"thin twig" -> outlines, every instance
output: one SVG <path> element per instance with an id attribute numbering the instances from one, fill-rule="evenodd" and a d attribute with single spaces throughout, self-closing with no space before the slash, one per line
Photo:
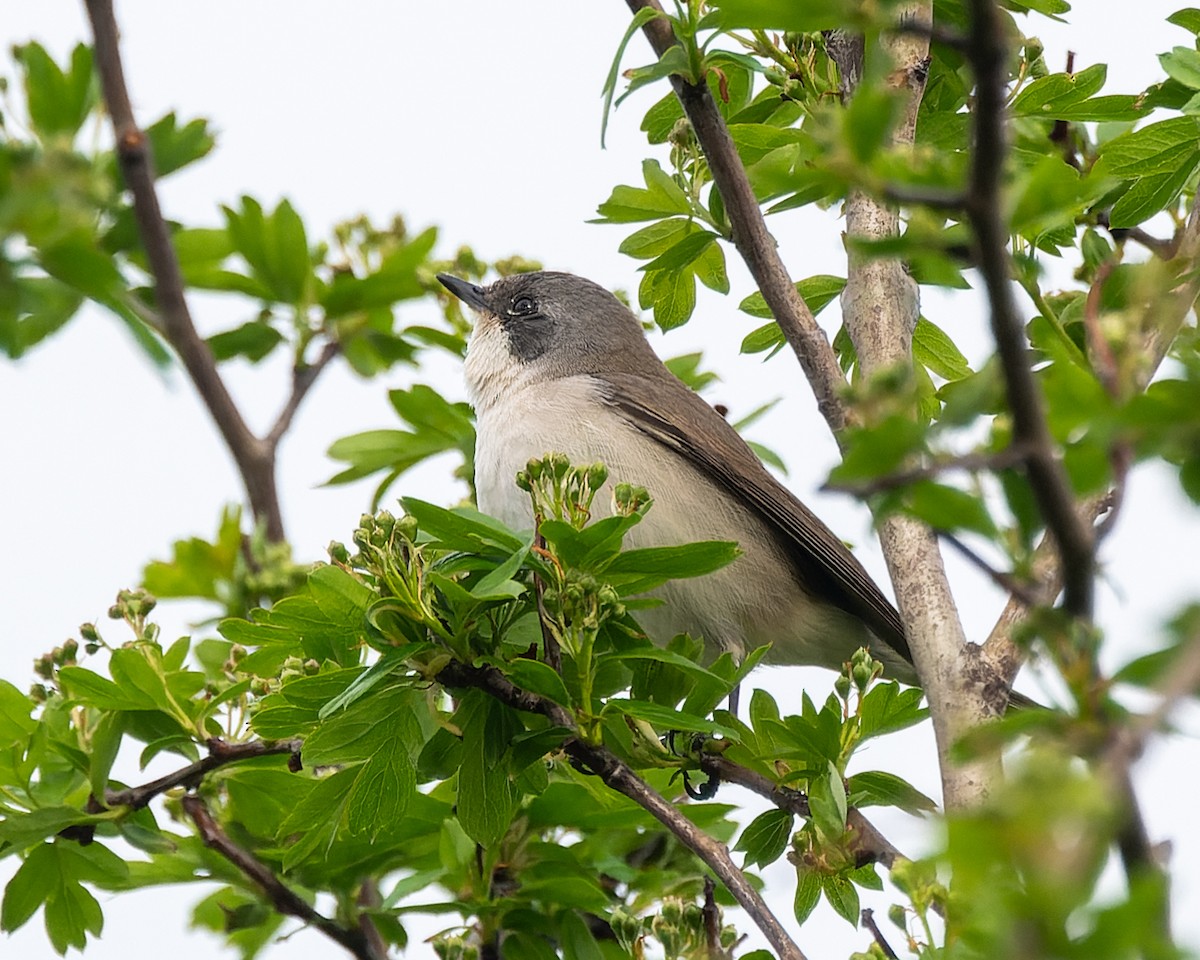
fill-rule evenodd
<path id="1" fill-rule="evenodd" d="M 733 861 L 725 844 L 715 840 L 682 815 L 679 810 L 605 747 L 590 743 L 573 734 L 560 748 L 579 767 L 598 777 L 610 788 L 632 800 L 656 819 L 713 871 L 762 932 L 781 960 L 805 960 L 804 956 L 762 898 Z M 452 661 L 438 673 L 437 679 L 446 686 L 478 688 L 513 708 L 538 714 L 575 733 L 575 724 L 567 711 L 554 702 L 516 687 L 501 673 L 493 667 L 474 667 Z"/>
<path id="2" fill-rule="evenodd" d="M 292 916 L 319 930 L 360 960 L 385 960 L 385 956 L 376 952 L 368 938 L 358 928 L 348 929 L 325 917 L 281 881 L 268 866 L 233 841 L 216 822 L 203 799 L 195 795 L 187 795 L 182 800 L 184 810 L 193 821 L 203 843 L 221 855 L 260 887 L 276 911 L 283 915 Z"/>
<path id="3" fill-rule="evenodd" d="M 986 560 L 953 534 L 945 531 L 938 531 L 938 535 L 962 556 L 991 579 L 993 583 L 1028 607 L 1036 606 L 1041 598 L 1035 587 L 991 566 Z"/>
<path id="4" fill-rule="evenodd" d="M 107 807 L 126 806 L 135 810 L 143 808 L 156 796 L 174 788 L 183 787 L 194 789 L 207 774 L 220 767 L 246 759 L 287 753 L 298 761 L 302 743 L 299 739 L 279 741 L 253 741 L 242 743 L 228 743 L 217 738 L 207 740 L 208 756 L 176 771 L 142 785 L 124 789 L 106 791 L 104 801 Z"/>
<path id="5" fill-rule="evenodd" d="M 156 192 L 149 143 L 134 117 L 119 51 L 119 36 L 111 0 L 85 0 L 95 39 L 95 62 L 105 102 L 113 124 L 116 154 L 123 177 L 133 197 L 134 214 L 154 284 L 157 315 L 162 319 L 161 331 L 179 357 L 232 454 L 242 477 L 255 517 L 265 525 L 267 536 L 273 540 L 285 539 L 276 485 L 272 452 L 267 445 L 250 431 L 219 373 L 212 353 L 195 328 L 185 296 L 183 278 Z"/>
<path id="6" fill-rule="evenodd" d="M 963 454 L 959 456 L 936 459 L 920 466 L 904 469 L 865 481 L 857 482 L 827 482 L 820 488 L 824 491 L 847 493 L 859 497 L 865 497 L 903 487 L 919 481 L 938 477 L 948 472 L 960 470 L 968 472 L 991 471 L 1008 468 L 1023 462 L 1028 454 L 1024 445 L 1014 442 L 997 452 Z"/>
<path id="7" fill-rule="evenodd" d="M 969 26 L 966 53 L 975 74 L 974 144 L 971 156 L 968 216 L 974 231 L 980 271 L 983 275 L 991 310 L 991 319 L 1016 438 L 1029 444 L 1030 452 L 1026 462 L 1035 498 L 1060 555 L 1064 574 L 1064 607 L 1072 616 L 1091 619 L 1094 595 L 1094 538 L 1091 526 L 1081 521 L 1070 486 L 1047 427 L 1041 394 L 1032 374 L 1023 323 L 1015 308 L 1007 243 L 1008 233 L 1001 196 L 1001 177 L 1007 152 L 1004 125 L 1006 50 L 1004 25 L 993 0 L 968 0 Z"/>
<path id="8" fill-rule="evenodd" d="M 871 933 L 876 943 L 889 960 L 899 960 L 897 955 L 884 936 L 874 920 L 873 910 L 865 907 L 860 913 L 861 922 Z"/>
<path id="9" fill-rule="evenodd" d="M 306 395 L 325 368 L 341 351 L 341 344 L 336 340 L 327 342 L 315 361 L 311 364 L 296 367 L 293 372 L 292 391 L 264 440 L 273 452 L 290 426 L 299 407 Z"/>
<path id="10" fill-rule="evenodd" d="M 780 256 L 775 239 L 771 236 L 729 131 L 711 95 L 705 77 L 693 85 L 677 75 L 671 75 L 672 85 L 701 147 L 730 222 L 734 242 L 780 328 L 797 357 L 816 398 L 819 410 L 836 437 L 847 422 L 847 410 L 840 394 L 846 383 L 827 337 L 800 296 Z M 666 19 L 658 17 L 643 25 L 643 31 L 659 58 L 677 42 Z M 663 10 L 657 0 L 625 0 L 634 13 L 646 7 Z"/>
<path id="11" fill-rule="evenodd" d="M 709 960 L 728 960 L 730 953 L 722 948 L 720 940 L 721 926 L 720 921 L 721 917 L 719 908 L 715 901 L 715 884 L 711 877 L 706 876 L 704 881 L 702 915 L 704 926 L 707 951 Z"/>

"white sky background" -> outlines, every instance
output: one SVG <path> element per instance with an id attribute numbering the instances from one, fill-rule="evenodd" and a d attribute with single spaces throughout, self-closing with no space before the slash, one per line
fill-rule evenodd
<path id="1" fill-rule="evenodd" d="M 629 13 L 619 0 L 584 4 L 555 2 L 317 3 L 306 0 L 190 3 L 125 0 L 118 5 L 127 75 L 139 121 L 146 123 L 174 108 L 182 119 L 208 116 L 220 134 L 213 156 L 162 185 L 165 212 L 192 225 L 216 225 L 220 205 L 248 192 L 269 205 L 287 195 L 305 218 L 313 241 L 328 235 L 332 224 L 365 211 L 381 223 L 401 212 L 414 230 L 436 223 L 443 254 L 467 243 L 488 260 L 516 252 L 614 287 L 637 290 L 637 263 L 615 252 L 629 229 L 585 224 L 616 183 L 640 184 L 640 161 L 648 153 L 639 118 L 665 87 L 634 97 L 610 122 L 607 151 L 599 150 L 600 88 Z M 32 679 L 31 660 L 104 613 L 119 588 L 136 584 L 145 561 L 166 556 L 173 539 L 213 533 L 222 504 L 242 497 L 230 459 L 184 376 L 155 374 L 113 317 L 92 309 L 17 364 L 0 362 L 0 675 L 24 688 Z M 728 251 L 733 292 L 727 299 L 704 291 L 692 324 L 656 341 L 664 356 L 702 349 L 724 380 L 706 395 L 739 415 L 778 395 L 786 398 L 752 435 L 780 451 L 791 468 L 790 485 L 849 541 L 882 584 L 887 578 L 864 511 L 844 498 L 814 494 L 837 454 L 792 358 L 786 351 L 768 364 L 735 355 L 740 338 L 756 323 L 735 308 L 754 286 Z M 420 380 L 462 397 L 460 371 L 446 363 L 433 371 L 400 369 L 370 384 L 335 366 L 313 389 L 280 453 L 284 516 L 299 558 L 320 558 L 329 539 L 348 539 L 372 487 L 320 488 L 337 467 L 323 455 L 332 439 L 361 430 L 396 425 L 385 390 Z M 1100 616 L 1114 637 L 1113 664 L 1149 648 L 1163 619 L 1197 591 L 1195 551 L 1200 521 L 1168 477 L 1136 471 L 1118 533 L 1106 544 Z M 1133 23 L 1125 0 L 1080 1 L 1071 28 L 1038 25 L 1053 69 L 1074 49 L 1077 67 L 1109 62 L 1108 92 L 1135 92 L 1157 77 L 1155 55 L 1188 38 L 1162 21 L 1183 0 L 1142 0 Z M 1138 771 L 1142 797 L 1154 839 L 1174 839 L 1177 907 L 1200 901 L 1200 833 L 1181 773 L 1200 765 L 1196 715 L 1183 725 L 1193 733 L 1154 747 Z M 101 897 L 106 913 L 105 937 L 86 950 L 92 960 L 160 955 L 167 946 L 178 960 L 218 955 L 211 936 L 183 932 L 188 911 L 209 888 L 199 887 Z M 59 0 L 0 0 L 0 40 L 6 46 L 37 37 L 59 60 L 87 33 L 80 4 Z M 827 218 L 791 214 L 770 223 L 796 276 L 844 272 L 836 226 Z M 285 364 L 252 371 L 235 363 L 222 368 L 252 425 L 260 429 L 272 421 L 288 385 Z M 937 791 L 931 736 L 921 733 L 876 745 L 862 762 L 903 771 L 929 793 Z M 926 296 L 925 312 L 979 357 L 988 344 L 978 298 Z M 970 637 L 983 638 L 1003 600 L 976 573 L 952 561 L 951 568 Z M 869 942 L 824 907 L 797 937 L 810 956 L 838 956 Z M 205 335 L 252 317 L 253 304 L 210 296 L 192 302 Z M 787 710 L 802 683 L 825 695 L 829 674 L 791 669 L 758 674 Z M 463 494 L 437 464 L 415 472 L 397 489 L 443 503 Z M 35 960 L 54 957 L 38 918 L 0 946 L 4 956 Z M 270 958 L 328 955 L 337 949 L 307 931 L 267 953 Z M 902 849 L 920 851 L 921 832 L 902 818 L 877 818 Z M 786 924 L 793 889 L 786 865 L 769 874 Z M 1176 924 L 1186 944 L 1200 949 L 1200 915 L 1178 908 Z M 191 611 L 160 608 L 165 637 L 185 632 Z M 649 62 L 648 47 L 635 37 L 625 65 Z M 421 304 L 401 307 L 404 324 L 433 314 Z M 428 955 L 418 940 L 408 955 Z M 3 861 L 0 884 L 15 866 Z"/>

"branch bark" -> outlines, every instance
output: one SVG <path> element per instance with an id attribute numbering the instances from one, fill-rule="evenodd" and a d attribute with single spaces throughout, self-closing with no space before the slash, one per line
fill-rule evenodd
<path id="1" fill-rule="evenodd" d="M 484 691 L 512 708 L 545 716 L 553 723 L 572 732 L 560 749 L 583 769 L 598 777 L 610 788 L 632 800 L 655 818 L 712 870 L 763 933 L 781 960 L 805 960 L 804 955 L 733 860 L 726 846 L 701 830 L 608 749 L 579 738 L 573 719 L 564 708 L 547 699 L 516 687 L 495 668 L 470 666 L 452 661 L 437 674 L 438 681 L 448 687 L 470 687 Z"/>
<path id="2" fill-rule="evenodd" d="M 158 199 L 149 141 L 134 118 L 119 48 L 119 34 L 111 0 L 84 0 L 95 41 L 95 62 L 105 103 L 112 122 L 118 163 L 126 185 L 132 195 L 135 220 L 153 280 L 157 322 L 151 324 L 173 347 L 235 461 L 256 521 L 264 526 L 267 537 L 274 542 L 285 539 L 275 471 L 277 448 L 296 411 L 314 381 L 340 348 L 332 341 L 311 366 L 296 365 L 292 390 L 269 434 L 261 439 L 250 430 L 219 372 L 211 350 L 196 329 L 185 295 L 183 276 Z"/>
<path id="3" fill-rule="evenodd" d="M 779 254 L 775 239 L 771 236 L 725 122 L 704 79 L 694 85 L 673 74 L 671 82 L 705 156 L 732 227 L 732 239 L 799 362 L 814 393 L 820 411 L 836 437 L 847 422 L 847 411 L 840 393 L 846 384 L 829 341 L 801 296 Z M 671 27 L 660 17 L 646 23 L 642 29 L 658 57 L 676 43 Z M 658 0 L 625 0 L 633 13 L 647 7 L 662 11 Z"/>
<path id="4" fill-rule="evenodd" d="M 386 954 L 376 950 L 371 939 L 358 928 L 346 928 L 319 913 L 302 898 L 278 879 L 270 868 L 232 840 L 214 819 L 203 799 L 195 795 L 187 795 L 182 801 L 184 810 L 192 820 L 203 843 L 226 859 L 262 889 L 276 911 L 284 915 L 296 917 L 319 930 L 359 960 L 386 960 Z"/>
<path id="5" fill-rule="evenodd" d="M 208 740 L 209 756 L 176 771 L 142 785 L 121 790 L 107 790 L 104 798 L 106 806 L 127 806 L 135 810 L 145 807 L 155 796 L 177 787 L 196 788 L 205 775 L 219 767 L 246 759 L 272 755 L 288 754 L 293 757 L 293 764 L 298 769 L 299 758 L 302 742 L 298 739 L 279 741 L 255 741 L 231 744 L 216 738 Z"/>
<path id="6" fill-rule="evenodd" d="M 979 268 L 983 276 L 991 310 L 991 321 L 1013 424 L 1013 439 L 1028 446 L 1026 465 L 1031 487 L 1060 558 L 1064 582 L 1063 606 L 1070 614 L 1084 620 L 1091 620 L 1094 596 L 1094 535 L 1091 526 L 1080 519 L 1074 497 L 1047 426 L 1041 394 L 1032 374 L 1028 345 L 1013 294 L 1007 243 L 1008 235 L 1001 195 L 1001 180 L 1007 147 L 1004 125 L 1006 47 L 1004 26 L 993 0 L 969 0 L 966 56 L 975 74 L 974 137 L 969 177 L 967 214 L 973 230 Z"/>

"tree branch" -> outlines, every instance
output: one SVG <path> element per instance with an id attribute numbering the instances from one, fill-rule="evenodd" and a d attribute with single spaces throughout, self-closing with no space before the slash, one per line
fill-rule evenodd
<path id="1" fill-rule="evenodd" d="M 181 769 L 139 786 L 118 790 L 106 790 L 104 801 L 108 807 L 127 806 L 135 810 L 145 807 L 155 796 L 177 787 L 196 788 L 205 775 L 219 767 L 245 759 L 272 755 L 289 754 L 294 758 L 293 763 L 297 770 L 302 741 L 298 739 L 279 741 L 252 741 L 244 743 L 228 743 L 217 738 L 212 738 L 206 743 L 210 752 L 208 756 Z"/>
<path id="2" fill-rule="evenodd" d="M 313 364 L 296 367 L 293 371 L 292 389 L 290 394 L 264 441 L 273 455 L 283 436 L 290 427 L 297 410 L 310 389 L 328 364 L 340 353 L 341 345 L 336 341 L 328 341 Z"/>
<path id="3" fill-rule="evenodd" d="M 1085 621 L 1091 618 L 1094 595 L 1094 538 L 1092 528 L 1080 520 L 1075 500 L 1047 427 L 1041 394 L 1032 374 L 1024 326 L 1015 306 L 1007 245 L 1008 235 L 1001 195 L 1001 178 L 1007 150 L 1005 131 L 1005 30 L 993 0 L 971 0 L 967 5 L 969 22 L 966 55 L 976 77 L 973 148 L 971 154 L 967 214 L 974 233 L 980 272 L 983 276 L 991 310 L 991 318 L 1016 439 L 1030 447 L 1026 465 L 1035 498 L 1058 551 L 1064 573 L 1064 609 Z"/>
<path id="4" fill-rule="evenodd" d="M 694 85 L 673 74 L 670 80 L 702 150 L 732 226 L 732 238 L 780 328 L 797 357 L 816 398 L 820 412 L 837 437 L 846 423 L 847 412 L 840 394 L 846 382 L 827 338 L 794 285 L 767 226 L 729 132 L 704 79 Z M 672 30 L 664 18 L 654 18 L 642 28 L 657 56 L 661 56 L 676 43 Z M 634 13 L 647 7 L 662 11 L 658 0 L 625 0 Z"/>
<path id="5" fill-rule="evenodd" d="M 279 880 L 271 869 L 231 839 L 214 819 L 203 799 L 193 794 L 183 797 L 183 808 L 195 824 L 202 842 L 225 858 L 260 887 L 278 913 L 300 919 L 319 930 L 360 960 L 386 960 L 386 955 L 378 953 L 367 936 L 359 928 L 348 929 L 323 916 L 297 894 Z"/>
<path id="6" fill-rule="evenodd" d="M 561 747 L 562 751 L 583 769 L 598 777 L 610 788 L 632 800 L 655 818 L 711 869 L 763 933 L 781 960 L 805 960 L 804 956 L 758 893 L 732 859 L 726 846 L 701 830 L 608 749 L 581 739 L 570 715 L 564 708 L 547 699 L 516 687 L 501 673 L 493 667 L 474 667 L 452 661 L 438 672 L 437 680 L 447 687 L 469 687 L 482 690 L 510 707 L 544 716 L 573 733 Z"/>
<path id="7" fill-rule="evenodd" d="M 197 331 L 184 294 L 184 281 L 168 227 L 159 205 L 149 142 L 134 117 L 119 50 L 119 34 L 111 0 L 84 0 L 94 37 L 96 69 L 99 75 L 105 104 L 112 121 L 117 160 L 126 185 L 132 195 L 135 220 L 153 281 L 156 306 L 153 326 L 174 349 L 234 459 L 256 521 L 263 524 L 267 537 L 275 542 L 285 540 L 275 472 L 275 452 L 298 407 L 314 380 L 338 351 L 338 345 L 330 343 L 312 366 L 295 371 L 292 391 L 273 428 L 264 439 L 252 434 L 219 372 L 211 350 Z"/>

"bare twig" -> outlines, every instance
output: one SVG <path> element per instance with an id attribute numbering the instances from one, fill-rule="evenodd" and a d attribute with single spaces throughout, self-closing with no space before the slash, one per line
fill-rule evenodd
<path id="1" fill-rule="evenodd" d="M 1004 26 L 993 0 L 968 0 L 969 27 L 966 54 L 976 78 L 973 149 L 971 155 L 968 217 L 972 226 L 991 311 L 991 320 L 1013 423 L 1014 437 L 1030 446 L 1026 463 L 1034 495 L 1059 553 L 1064 574 L 1064 608 L 1075 617 L 1091 619 L 1094 593 L 1094 538 L 1091 526 L 1081 521 L 1073 495 L 1047 427 L 1040 391 L 1032 375 L 1024 325 L 1015 307 L 1007 245 L 1008 234 L 1001 196 L 1001 178 L 1006 149 L 1004 123 L 1006 46 Z"/>
<path id="2" fill-rule="evenodd" d="M 715 901 L 715 882 L 709 877 L 704 878 L 702 916 L 704 924 L 707 951 L 709 960 L 728 960 L 730 953 L 721 947 L 720 937 L 721 929 L 719 908 Z"/>
<path id="3" fill-rule="evenodd" d="M 765 221 L 731 137 L 704 78 L 694 85 L 673 74 L 670 80 L 704 154 L 732 227 L 732 238 L 780 328 L 797 357 L 816 398 L 819 410 L 836 436 L 847 422 L 847 412 L 840 394 L 846 382 L 828 340 L 794 285 Z M 672 30 L 662 17 L 648 21 L 642 28 L 656 54 L 661 57 L 676 42 Z M 662 10 L 658 0 L 625 0 L 633 12 L 647 7 Z"/>
<path id="4" fill-rule="evenodd" d="M 864 908 L 860 915 L 862 924 L 870 931 L 876 943 L 889 960 L 899 960 L 897 955 L 884 936 L 874 920 L 872 909 Z"/>
<path id="5" fill-rule="evenodd" d="M 283 915 L 292 916 L 319 930 L 360 960 L 385 960 L 385 956 L 375 951 L 370 940 L 357 928 L 348 929 L 325 917 L 281 881 L 270 868 L 232 840 L 214 819 L 203 799 L 195 795 L 187 795 L 182 801 L 184 810 L 193 821 L 203 843 L 221 855 L 260 887 L 276 911 Z"/>
<path id="6" fill-rule="evenodd" d="M 265 438 L 265 443 L 274 451 L 289 428 L 300 405 L 310 389 L 328 364 L 340 353 L 341 345 L 336 341 L 329 341 L 325 345 L 315 361 L 308 365 L 298 365 L 294 368 L 291 393 Z"/>
<path id="7" fill-rule="evenodd" d="M 987 575 L 992 582 L 1027 606 L 1036 606 L 1041 598 L 1033 586 L 993 567 L 977 553 L 957 537 L 945 531 L 939 531 L 939 536 L 973 565 Z"/>
<path id="8" fill-rule="evenodd" d="M 607 786 L 632 800 L 655 818 L 714 872 L 764 935 L 781 960 L 804 960 L 804 955 L 733 860 L 726 846 L 701 830 L 609 750 L 573 735 L 560 748 L 573 762 L 602 780 Z M 491 667 L 474 667 L 452 661 L 438 673 L 437 680 L 447 686 L 480 689 L 513 708 L 542 715 L 575 734 L 574 721 L 565 709 L 549 700 L 516 687 L 499 671 Z"/>
<path id="9" fill-rule="evenodd" d="M 194 789 L 207 774 L 225 765 L 246 759 L 287 753 L 298 760 L 303 741 L 296 739 L 277 741 L 252 741 L 244 743 L 229 743 L 213 737 L 207 743 L 209 751 L 208 756 L 181 769 L 139 786 L 118 790 L 106 790 L 104 801 L 108 807 L 126 806 L 136 810 L 146 806 L 154 797 L 174 788 L 183 787 Z"/>

